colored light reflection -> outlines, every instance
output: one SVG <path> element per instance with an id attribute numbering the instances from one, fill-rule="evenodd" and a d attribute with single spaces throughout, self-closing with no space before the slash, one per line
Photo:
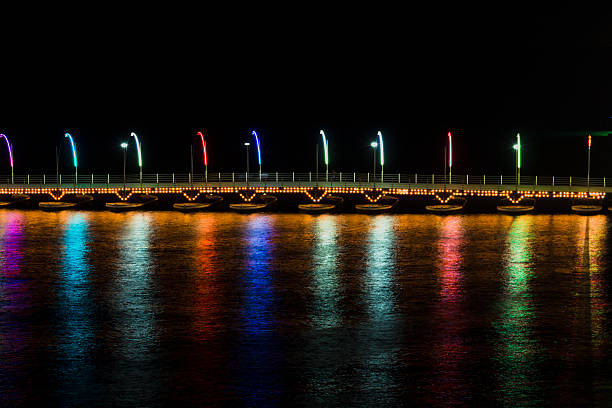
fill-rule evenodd
<path id="1" fill-rule="evenodd" d="M 155 381 L 152 368 L 155 363 L 159 346 L 156 310 L 158 303 L 157 296 L 158 292 L 152 278 L 154 266 L 150 249 L 154 226 L 152 214 L 145 212 L 117 216 L 117 234 L 119 247 L 117 252 L 115 274 L 113 278 L 114 288 L 111 289 L 114 296 L 111 306 L 116 335 L 114 353 L 115 369 L 122 380 L 113 388 L 120 397 L 130 401 L 139 401 L 139 405 L 148 406 L 156 404 L 156 394 L 160 390 L 148 385 Z"/>
<path id="2" fill-rule="evenodd" d="M 217 253 L 216 248 L 216 226 L 215 217 L 211 216 L 200 218 L 197 228 L 197 232 L 195 268 L 196 273 L 195 280 L 196 289 L 194 303 L 196 307 L 194 318 L 194 328 L 198 339 L 205 340 L 215 336 L 218 332 L 218 330 L 223 324 L 219 311 L 222 305 L 221 297 L 222 293 L 216 280 L 216 270 L 214 264 L 215 257 Z"/>
<path id="3" fill-rule="evenodd" d="M 200 131 L 199 130 L 196 134 L 200 136 L 202 145 L 203 155 L 204 165 L 207 166 L 207 155 L 206 144 L 204 136 L 202 132 Z"/>
<path id="4" fill-rule="evenodd" d="M 336 242 L 337 238 L 337 227 L 338 219 L 334 216 L 323 216 L 317 218 L 313 223 L 314 242 L 313 249 L 313 263 L 314 305 L 312 319 L 315 328 L 324 328 L 337 327 L 341 321 L 341 317 L 339 307 L 339 298 L 340 294 L 337 274 L 338 270 L 338 250 Z"/>
<path id="5" fill-rule="evenodd" d="M 91 291 L 90 277 L 91 271 L 89 259 L 90 245 L 89 219 L 87 214 L 81 213 L 69 213 L 62 221 L 65 226 L 63 238 L 61 267 L 59 271 L 59 290 L 57 303 L 58 313 L 58 353 L 60 362 L 58 374 L 62 389 L 66 391 L 64 404 L 72 405 L 78 401 L 84 401 L 91 397 L 92 391 L 89 387 L 95 370 L 95 365 L 91 356 L 95 335 L 92 322 L 95 311 L 94 303 Z"/>
<path id="6" fill-rule="evenodd" d="M 71 146 L 73 159 L 73 163 L 75 168 L 77 167 L 77 158 L 76 147 L 74 141 L 72 137 L 69 133 L 65 133 L 65 137 L 69 139 Z"/>
<path id="7" fill-rule="evenodd" d="M 607 285 L 605 265 L 608 254 L 607 245 L 608 220 L 604 214 L 592 217 L 587 217 L 582 223 L 582 227 L 578 232 L 578 268 L 583 272 L 587 285 L 586 293 L 581 294 L 589 300 L 589 321 L 591 345 L 591 351 L 594 358 L 598 359 L 606 357 L 605 345 L 609 343 L 610 337 L 607 329 L 609 325 L 607 317 L 609 308 L 606 290 Z"/>
<path id="8" fill-rule="evenodd" d="M 437 262 L 438 280 L 440 288 L 439 299 L 435 307 L 434 328 L 434 343 L 432 349 L 434 364 L 434 377 L 431 382 L 429 395 L 431 399 L 430 403 L 434 405 L 461 405 L 468 395 L 466 377 L 463 370 L 467 354 L 464 342 L 466 317 L 462 306 L 463 298 L 463 248 L 465 240 L 464 233 L 464 218 L 460 216 L 447 216 L 440 219 L 440 235 L 437 242 L 438 258 Z"/>
<path id="9" fill-rule="evenodd" d="M 12 149 L 9 141 L 6 135 L 2 134 L 0 134 L 0 137 L 5 139 L 7 146 L 8 151 L 9 153 L 9 157 L 11 169 L 13 166 L 13 158 Z"/>
<path id="10" fill-rule="evenodd" d="M 495 323 L 501 345 L 498 360 L 500 367 L 499 372 L 500 392 L 505 402 L 520 405 L 531 402 L 541 397 L 539 388 L 537 384 L 537 363 L 536 359 L 540 347 L 536 337 L 531 330 L 535 316 L 534 309 L 534 302 L 530 285 L 534 274 L 532 265 L 533 249 L 535 237 L 530 231 L 534 218 L 527 216 L 514 218 L 507 237 L 506 244 L 507 248 L 504 258 L 505 286 L 500 306 L 501 310 L 499 321 Z"/>
<path id="11" fill-rule="evenodd" d="M 261 167 L 261 157 L 260 144 L 258 136 L 255 130 L 254 131 L 253 129 L 252 134 L 255 138 L 257 148 L 258 158 L 258 163 Z"/>
<path id="12" fill-rule="evenodd" d="M 31 390 L 30 384 L 31 378 L 27 375 L 30 362 L 26 351 L 33 338 L 32 329 L 28 323 L 32 308 L 31 280 L 23 275 L 25 231 L 25 220 L 22 212 L 4 212 L 0 213 L 0 363 L 0 405 L 13 406 L 23 405 L 23 401 L 27 398 Z"/>
<path id="13" fill-rule="evenodd" d="M 273 272 L 271 264 L 273 257 L 272 251 L 275 228 L 273 216 L 260 215 L 248 219 L 245 226 L 243 239 L 245 252 L 244 289 L 244 302 L 242 313 L 244 324 L 244 333 L 238 353 L 241 365 L 240 372 L 240 393 L 255 405 L 260 405 L 269 400 L 270 396 L 279 391 L 279 385 L 274 371 L 278 368 L 274 362 L 277 357 L 278 349 L 277 341 L 274 335 L 274 311 Z"/>
<path id="14" fill-rule="evenodd" d="M 366 243 L 366 271 L 363 282 L 365 294 L 366 309 L 368 316 L 359 339 L 367 348 L 365 358 L 364 377 L 361 381 L 379 392 L 385 394 L 386 401 L 394 401 L 395 393 L 399 386 L 391 368 L 397 364 L 397 354 L 394 348 L 389 346 L 400 333 L 399 315 L 396 305 L 396 296 L 394 290 L 394 275 L 396 271 L 396 217 L 381 215 L 372 220 Z M 364 405 L 371 405 L 379 401 L 372 395 L 366 395 Z"/>

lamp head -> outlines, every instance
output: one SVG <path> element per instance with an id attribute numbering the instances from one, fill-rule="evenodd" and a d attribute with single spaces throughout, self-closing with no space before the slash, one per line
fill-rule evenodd
<path id="1" fill-rule="evenodd" d="M 378 147 L 378 143 L 374 141 L 375 142 L 371 142 L 370 145 L 373 149 L 374 148 Z"/>
<path id="2" fill-rule="evenodd" d="M 250 143 L 249 142 L 245 142 L 244 145 L 245 146 L 250 146 Z"/>
<path id="3" fill-rule="evenodd" d="M 126 149 L 128 146 L 129 145 L 125 142 L 124 142 L 120 144 L 121 148 L 122 148 Z"/>
<path id="4" fill-rule="evenodd" d="M 516 150 L 518 150 L 520 147 L 520 145 L 518 144 L 516 144 L 512 147 Z"/>

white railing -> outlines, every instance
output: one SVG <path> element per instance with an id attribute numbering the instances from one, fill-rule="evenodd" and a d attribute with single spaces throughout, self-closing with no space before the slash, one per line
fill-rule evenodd
<path id="1" fill-rule="evenodd" d="M 311 173 L 286 172 L 282 173 L 272 172 L 265 172 L 261 174 L 254 172 L 248 174 L 244 172 L 224 173 L 210 173 L 206 176 L 200 173 L 191 174 L 181 173 L 159 174 L 142 174 L 142 185 L 182 185 L 210 183 L 238 184 L 269 185 L 311 185 L 321 184 L 326 186 L 343 185 L 373 186 L 377 184 L 405 186 L 442 185 L 473 186 L 517 186 L 516 175 L 455 175 L 451 177 L 438 174 L 421 174 L 407 173 L 384 174 L 382 181 L 380 174 L 347 172 L 331 173 L 327 176 L 323 173 Z M 55 186 L 60 185 L 66 187 L 77 185 L 81 187 L 94 186 L 98 187 L 123 185 L 124 181 L 123 175 L 113 174 L 79 174 L 75 184 L 75 174 L 63 174 L 58 177 L 54 174 L 27 174 L 14 176 L 14 183 L 11 183 L 11 175 L 0 175 L 0 185 L 5 187 L 16 186 Z M 519 185 L 524 186 L 545 186 L 608 187 L 609 181 L 604 177 L 595 178 L 560 176 L 521 176 Z M 127 174 L 125 182 L 131 186 L 141 184 L 139 174 Z"/>

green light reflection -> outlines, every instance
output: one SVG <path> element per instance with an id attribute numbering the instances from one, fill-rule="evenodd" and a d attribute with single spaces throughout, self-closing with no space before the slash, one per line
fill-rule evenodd
<path id="1" fill-rule="evenodd" d="M 514 218 L 506 240 L 506 252 L 504 258 L 505 283 L 500 306 L 500 319 L 494 324 L 499 337 L 499 343 L 497 360 L 500 366 L 499 373 L 500 392 L 502 399 L 502 405 L 511 406 L 528 406 L 537 403 L 538 398 L 542 398 L 536 379 L 536 369 L 539 345 L 532 331 L 532 325 L 535 317 L 533 296 L 530 285 L 534 275 L 533 266 L 533 246 L 535 238 L 530 231 L 534 219 L 528 215 Z"/>

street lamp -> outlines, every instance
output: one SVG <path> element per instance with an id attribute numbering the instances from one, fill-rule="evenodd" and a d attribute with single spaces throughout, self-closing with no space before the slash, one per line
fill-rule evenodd
<path id="1" fill-rule="evenodd" d="M 138 156 L 138 162 L 140 171 L 139 178 L 140 183 L 142 186 L 142 165 L 141 146 L 139 140 L 137 136 L 134 132 L 131 132 L 130 136 L 135 138 Z"/>
<path id="2" fill-rule="evenodd" d="M 247 186 L 248 188 L 248 183 L 249 165 L 249 148 L 250 144 L 249 142 L 245 142 L 244 145 L 246 148 L 246 180 Z"/>
<path id="3" fill-rule="evenodd" d="M 370 143 L 370 145 L 373 149 L 373 177 L 374 187 L 375 185 L 376 177 L 375 179 L 376 171 L 376 155 L 378 144 L 376 141 L 374 141 Z"/>
<path id="4" fill-rule="evenodd" d="M 73 162 L 75 169 L 75 187 L 77 186 L 78 180 L 78 171 L 77 160 L 76 149 L 74 141 L 72 137 L 69 133 L 65 133 L 65 137 L 69 139 L 71 145 L 73 157 Z"/>
<path id="5" fill-rule="evenodd" d="M 13 160 L 12 149 L 8 139 L 4 134 L 0 134 L 0 137 L 4 138 L 6 141 L 7 146 L 9 154 L 10 163 L 11 169 L 11 184 L 14 184 L 14 177 L 13 164 Z"/>
<path id="6" fill-rule="evenodd" d="M 521 157 L 521 150 L 520 133 L 517 133 L 517 142 L 513 147 L 516 151 L 516 179 L 517 191 L 520 184 L 520 179 Z"/>
<path id="7" fill-rule="evenodd" d="M 124 191 L 126 188 L 126 153 L 128 145 L 128 143 L 124 142 L 120 144 L 120 146 L 123 150 L 123 185 Z"/>

